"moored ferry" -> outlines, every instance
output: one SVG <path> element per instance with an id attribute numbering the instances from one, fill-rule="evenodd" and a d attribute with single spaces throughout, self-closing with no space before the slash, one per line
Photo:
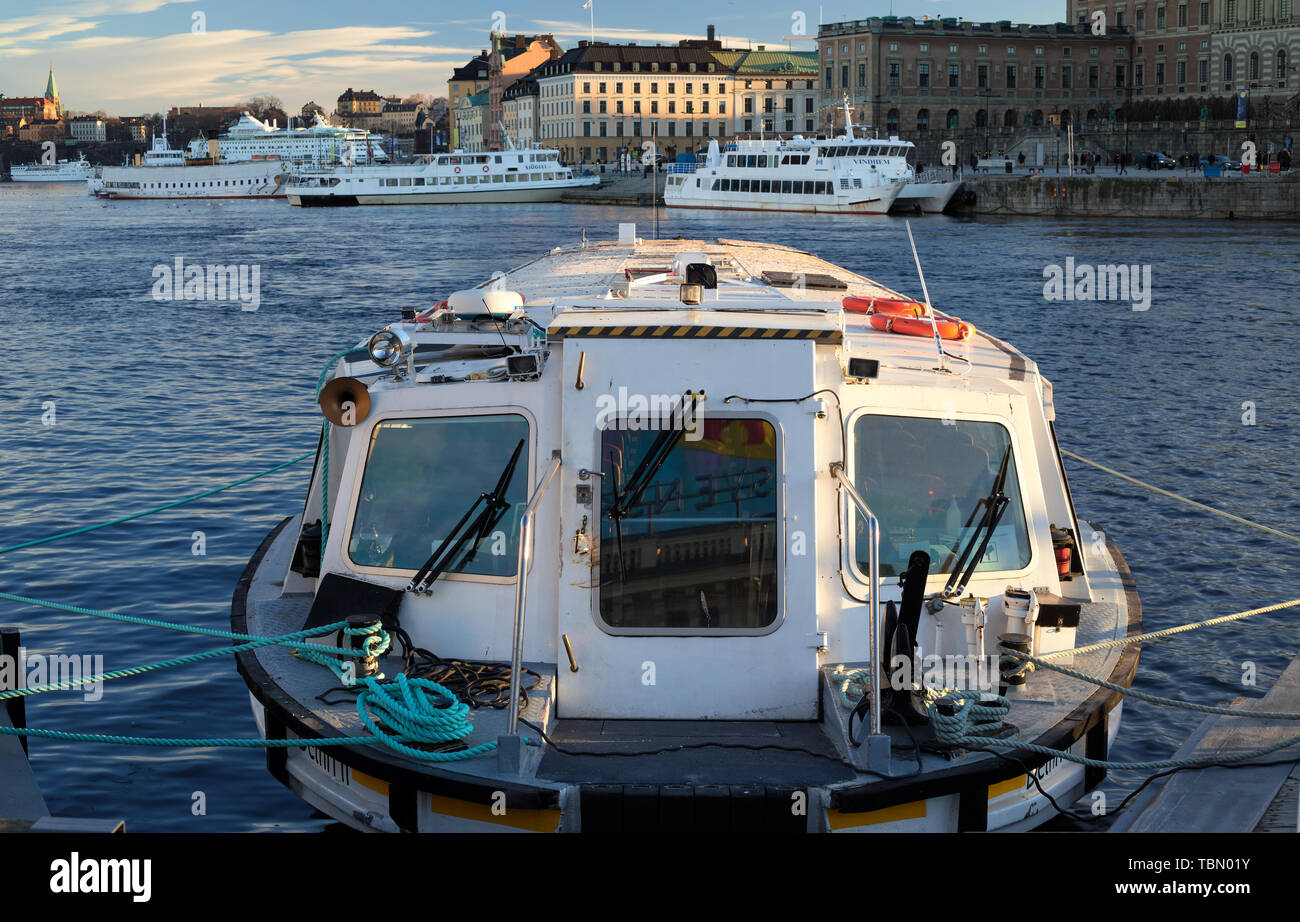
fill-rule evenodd
<path id="1" fill-rule="evenodd" d="M 223 162 L 213 154 L 212 145 L 201 138 L 193 139 L 185 150 L 169 148 L 166 138 L 166 119 L 162 132 L 155 137 L 140 166 L 104 166 L 98 176 L 87 180 L 88 191 L 102 198 L 117 199 L 191 199 L 284 198 L 282 185 L 288 174 L 289 164 L 276 159 L 259 159 L 242 162 Z"/>
<path id="2" fill-rule="evenodd" d="M 55 163 L 39 163 L 11 165 L 10 175 L 13 182 L 81 182 L 93 177 L 96 169 L 94 165 L 85 159 L 83 154 L 76 161 L 60 160 Z"/>
<path id="3" fill-rule="evenodd" d="M 263 737 L 310 743 L 268 750 L 269 772 L 314 807 L 354 829 L 385 831 L 635 831 L 733 828 L 819 832 L 1026 830 L 1099 785 L 1105 774 L 1064 757 L 1105 759 L 1121 723 L 1121 694 L 1045 669 L 1011 672 L 998 662 L 1000 649 L 1070 658 L 1073 668 L 1127 689 L 1137 669 L 1141 606 L 1122 553 L 1075 509 L 1056 442 L 1053 388 L 1032 360 L 982 329 L 800 250 L 739 240 L 642 240 L 625 224 L 616 242 L 562 247 L 463 290 L 441 292 L 338 356 L 316 384 L 324 425 L 308 493 L 266 537 L 237 583 L 231 630 L 263 637 L 328 626 L 323 653 L 262 645 L 236 657 Z M 952 729 L 981 705 L 976 742 Z"/>
<path id="4" fill-rule="evenodd" d="M 884 214 L 892 209 L 942 213 L 961 182 L 933 171 L 921 177 L 907 158 L 914 152 L 914 145 L 893 135 L 886 139 L 856 137 L 850 105 L 845 99 L 845 132 L 838 137 L 809 139 L 797 135 L 790 139 L 744 140 L 734 142 L 724 151 L 712 140 L 704 163 L 677 163 L 670 166 L 663 198 L 667 207 L 856 214 Z"/>
<path id="5" fill-rule="evenodd" d="M 285 188 L 290 204 L 305 206 L 554 202 L 570 189 L 600 184 L 597 176 L 575 176 L 571 168 L 559 162 L 558 150 L 514 147 L 513 142 L 506 151 L 471 153 L 462 151 L 426 156 L 417 163 L 383 166 L 343 165 L 329 169 L 296 171 L 286 182 Z"/>

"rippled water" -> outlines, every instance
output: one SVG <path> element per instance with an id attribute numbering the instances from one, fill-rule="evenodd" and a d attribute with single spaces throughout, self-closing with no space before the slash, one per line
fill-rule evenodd
<path id="1" fill-rule="evenodd" d="M 649 234 L 651 210 L 551 205 L 294 209 L 281 202 L 97 202 L 76 186 L 0 185 L 0 547 L 104 520 L 210 488 L 314 449 L 319 428 L 312 388 L 327 358 L 413 307 L 578 238 L 609 239 L 623 220 Z M 962 220 L 930 216 L 913 222 L 934 303 L 1014 343 L 1054 381 L 1061 446 L 1164 487 L 1298 534 L 1296 344 L 1300 327 L 1300 228 L 1285 224 Z M 226 629 L 231 591 L 248 557 L 271 525 L 300 506 L 310 466 L 304 465 L 182 508 L 50 545 L 0 556 L 0 590 L 73 604 Z M 133 831 L 316 830 L 326 823 L 267 774 L 261 751 L 146 749 L 35 740 L 31 758 L 53 813 L 126 818 Z M 1134 568 L 1149 630 L 1296 597 L 1295 547 L 1068 462 L 1077 509 L 1114 538 Z M 245 687 L 227 658 L 111 683 L 93 706 L 75 692 L 29 700 L 31 726 L 129 736 L 255 736 Z M 1211 702 L 1262 693 L 1297 652 L 1300 614 L 1292 610 L 1147 645 L 1136 687 Z M 660 211 L 662 236 L 754 238 L 795 246 L 907 292 L 919 289 L 901 219 Z M 213 649 L 221 642 L 0 602 L 0 624 L 19 624 L 31 651 L 102 655 L 107 670 Z M 1087 264 L 1149 263 L 1155 287 L 1150 311 L 1134 313 L 1124 304 L 1044 301 L 1042 268 L 1070 257 Z M 179 257 L 197 263 L 260 265 L 262 307 L 250 313 L 233 304 L 154 301 L 152 269 Z M 1165 758 L 1193 728 L 1196 717 L 1135 703 L 1127 709 L 1115 759 Z M 1111 776 L 1104 787 L 1118 793 L 1141 778 L 1134 773 Z M 1258 687 L 1241 685 L 1244 662 L 1256 664 Z M 192 554 L 194 532 L 206 535 L 206 557 Z M 206 795 L 207 815 L 190 811 L 197 790 Z M 1246 401 L 1255 406 L 1256 425 L 1242 425 Z M 41 424 L 48 401 L 54 401 L 55 426 Z"/>

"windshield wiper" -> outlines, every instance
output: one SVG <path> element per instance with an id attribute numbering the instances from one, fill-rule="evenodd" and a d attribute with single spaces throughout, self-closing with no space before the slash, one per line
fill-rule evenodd
<path id="1" fill-rule="evenodd" d="M 416 573 L 406 587 L 408 591 L 428 593 L 430 585 L 446 570 L 472 536 L 475 540 L 466 556 L 457 567 L 463 567 L 473 559 L 479 543 L 487 537 L 511 504 L 503 499 L 511 482 L 525 443 L 521 438 L 491 493 L 481 493 L 425 563 Z M 474 520 L 469 522 L 481 502 L 486 504 Z"/>
<path id="2" fill-rule="evenodd" d="M 1004 493 L 1012 447 L 1008 444 L 990 493 L 976 504 L 964 527 L 969 527 L 978 511 L 983 508 L 984 515 L 963 546 L 941 596 L 946 600 L 961 595 L 983 556 L 1009 502 L 1009 498 Z M 952 559 L 951 553 L 945 563 L 945 568 Z"/>
<path id="3" fill-rule="evenodd" d="M 646 454 L 633 470 L 625 486 L 616 481 L 614 503 L 607 515 L 615 522 L 620 579 L 627 581 L 623 559 L 621 522 L 637 504 L 681 437 L 683 430 L 672 428 L 663 430 L 658 434 Z M 613 462 L 611 453 L 611 467 Z"/>

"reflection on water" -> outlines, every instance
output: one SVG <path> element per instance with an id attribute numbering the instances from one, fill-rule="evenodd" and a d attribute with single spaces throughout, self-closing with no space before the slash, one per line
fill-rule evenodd
<path id="1" fill-rule="evenodd" d="M 0 186 L 0 464 L 0 546 L 157 505 L 271 466 L 314 447 L 320 429 L 313 387 L 327 359 L 399 316 L 562 243 L 613 238 L 622 220 L 650 233 L 651 209 L 581 208 L 556 205 L 294 210 L 282 202 L 100 202 L 77 187 Z M 1194 498 L 1294 533 L 1300 529 L 1293 463 L 1300 434 L 1291 371 L 1300 304 L 1300 229 L 1284 224 L 1147 222 L 965 221 L 939 217 L 912 220 L 934 303 L 1016 345 L 1053 381 L 1061 446 Z M 6 555 L 0 588 L 77 605 L 224 628 L 232 590 L 247 558 L 273 523 L 302 507 L 307 464 L 179 509 L 49 546 Z M 197 831 L 322 828 L 308 807 L 269 777 L 260 751 L 137 749 L 41 741 L 32 742 L 33 762 L 54 813 L 126 817 L 134 830 Z M 1294 558 L 1280 542 L 1068 463 L 1079 513 L 1115 539 L 1133 567 L 1151 629 L 1279 601 L 1295 594 Z M 110 682 L 93 706 L 74 693 L 29 702 L 29 723 L 40 727 L 132 735 L 253 736 L 247 693 L 230 660 Z M 1280 612 L 1228 626 L 1180 634 L 1145 649 L 1137 687 L 1209 702 L 1262 694 L 1297 649 L 1296 613 Z M 761 239 L 809 251 L 910 294 L 920 294 L 901 219 L 660 211 L 660 235 Z M 107 670 L 212 649 L 213 641 L 0 603 L 0 623 L 18 623 L 32 652 L 103 655 Z M 1045 301 L 1043 269 L 1073 256 L 1078 263 L 1150 265 L 1153 289 L 1150 310 L 1134 313 L 1123 304 Z M 188 263 L 259 266 L 262 302 L 255 313 L 229 303 L 154 302 L 152 269 L 180 256 Z M 1168 712 L 1138 703 L 1127 707 L 1115 759 L 1155 759 L 1169 755 L 1197 722 L 1188 712 Z M 1130 772 L 1105 782 L 1116 793 L 1141 779 Z M 1247 660 L 1258 668 L 1258 688 L 1240 685 Z M 192 815 L 193 793 L 206 793 L 207 815 Z"/>

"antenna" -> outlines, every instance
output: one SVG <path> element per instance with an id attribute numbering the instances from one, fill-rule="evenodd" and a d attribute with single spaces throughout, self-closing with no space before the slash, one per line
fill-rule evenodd
<path id="1" fill-rule="evenodd" d="M 940 363 L 939 370 L 949 372 L 947 358 L 943 348 L 942 341 L 938 331 L 933 309 L 928 295 L 928 291 L 910 225 L 910 219 L 905 224 L 909 240 L 916 264 L 922 287 L 933 336 Z"/>

